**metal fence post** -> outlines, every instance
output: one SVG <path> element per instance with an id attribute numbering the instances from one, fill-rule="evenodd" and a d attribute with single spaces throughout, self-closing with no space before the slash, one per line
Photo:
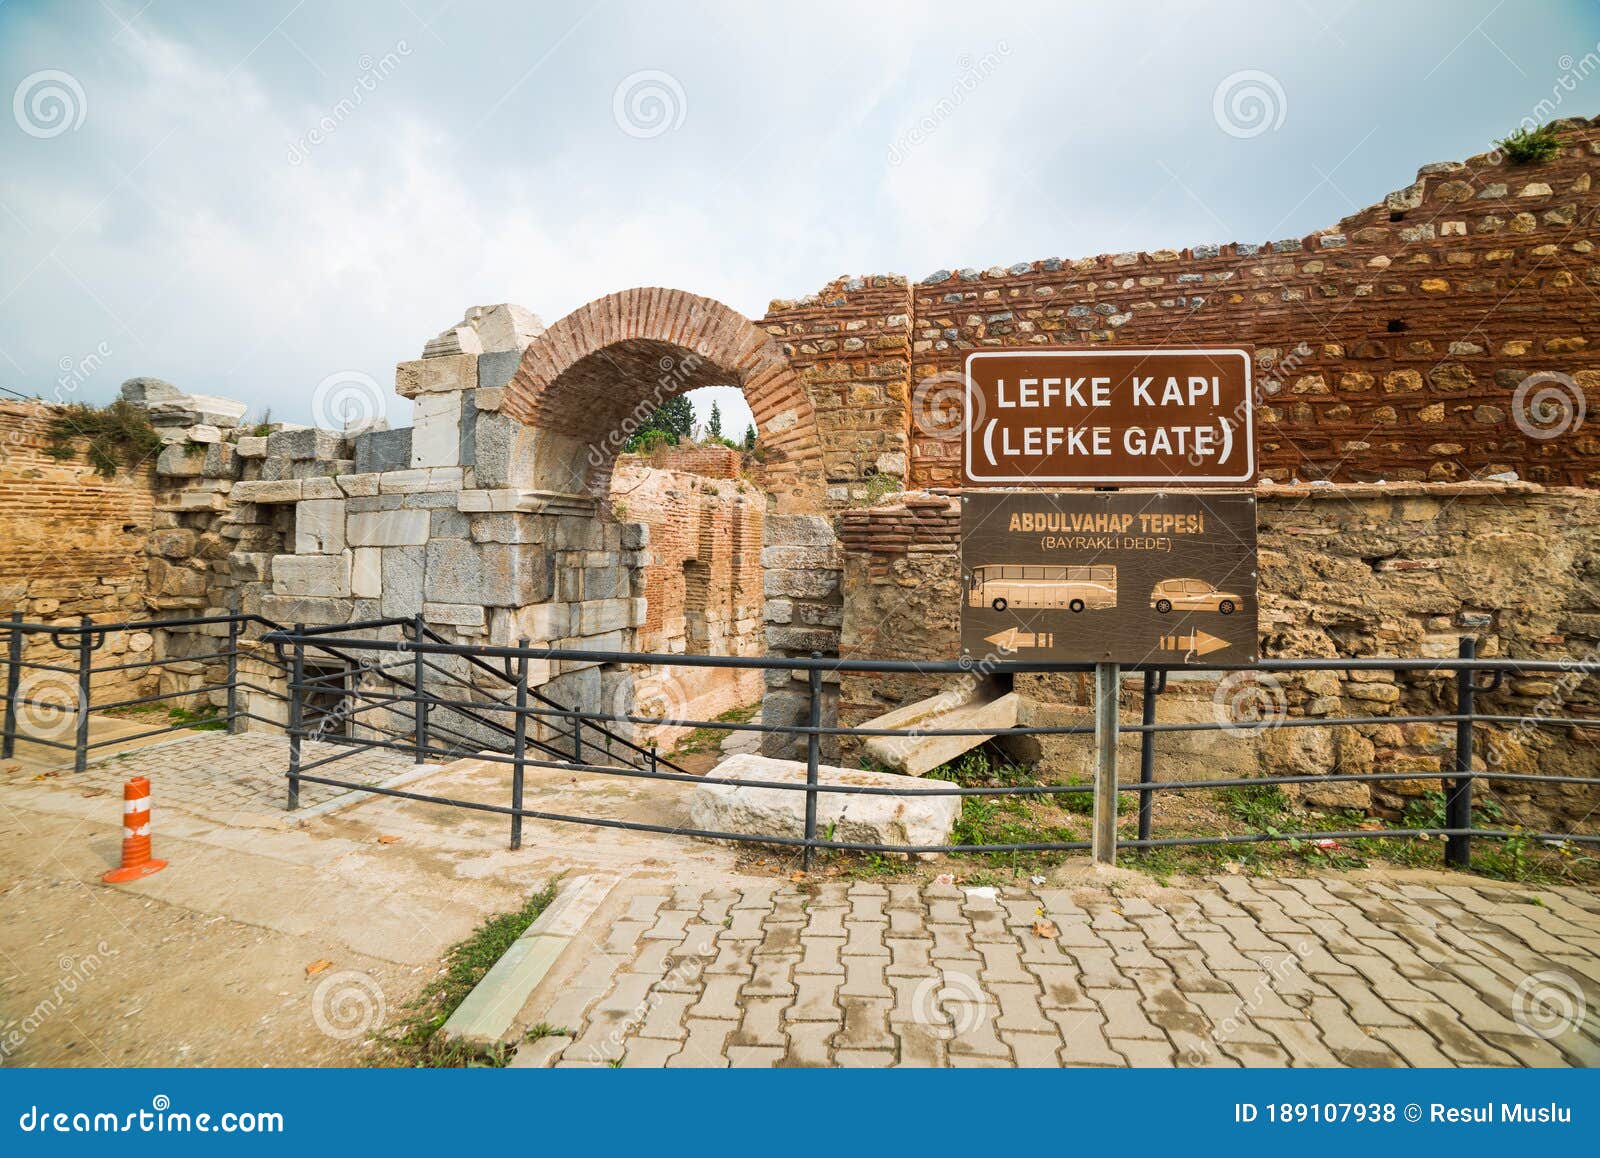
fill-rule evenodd
<path id="1" fill-rule="evenodd" d="M 424 697 L 425 675 L 425 658 L 421 648 L 424 638 L 424 621 L 420 613 L 414 617 L 412 638 L 413 644 L 414 740 L 414 763 L 423 764 L 427 761 L 428 737 L 428 706 Z"/>
<path id="2" fill-rule="evenodd" d="M 807 737 L 807 784 L 805 820 L 805 846 L 803 856 L 803 869 L 808 872 L 812 868 L 815 850 L 811 842 L 816 839 L 817 823 L 817 786 L 819 782 L 819 770 L 822 678 L 820 669 L 814 666 L 808 672 L 809 706 L 808 714 L 809 730 Z M 812 652 L 813 661 L 821 658 L 820 652 Z"/>
<path id="3" fill-rule="evenodd" d="M 304 624 L 296 624 L 294 628 L 295 636 L 290 667 L 288 717 L 289 756 L 287 810 L 292 811 L 299 807 L 302 721 L 302 695 L 301 686 L 304 676 Z"/>
<path id="4" fill-rule="evenodd" d="M 521 848 L 523 818 L 520 813 L 523 807 L 524 791 L 524 764 L 526 744 L 526 710 L 528 702 L 528 660 L 526 654 L 518 655 L 516 663 L 517 678 L 515 694 L 515 715 L 513 749 L 512 802 L 514 810 L 511 822 L 510 848 L 514 851 Z M 529 645 L 529 638 L 523 637 L 518 640 L 518 647 L 525 650 Z"/>
<path id="5" fill-rule="evenodd" d="M 1095 729 L 1096 751 L 1092 853 L 1095 864 L 1115 865 L 1117 850 L 1118 780 L 1117 766 L 1118 752 L 1120 669 L 1119 664 L 1101 662 L 1095 666 Z"/>
<path id="6" fill-rule="evenodd" d="M 577 713 L 582 711 L 581 701 L 574 706 L 571 717 L 573 732 L 573 756 L 574 762 L 580 764 L 584 762 L 583 720 Z"/>
<path id="7" fill-rule="evenodd" d="M 1470 868 L 1470 836 L 1464 832 L 1472 827 L 1472 779 L 1474 692 L 1477 672 L 1470 670 L 1458 670 L 1456 674 L 1456 714 L 1461 718 L 1457 720 L 1454 770 L 1458 775 L 1448 785 L 1446 799 L 1446 828 L 1464 831 L 1446 838 L 1445 862 L 1449 867 Z M 1459 640 L 1458 654 L 1461 659 L 1474 659 L 1476 654 L 1476 638 L 1468 636 Z"/>
<path id="8" fill-rule="evenodd" d="M 23 634 L 21 628 L 23 617 L 21 612 L 14 612 L 11 616 L 11 632 L 8 644 L 8 649 L 3 746 L 0 758 L 10 759 L 14 756 L 17 722 L 16 704 L 20 685 Z"/>
<path id="9" fill-rule="evenodd" d="M 80 773 L 86 770 L 87 765 L 90 719 L 91 677 L 91 666 L 93 649 L 92 620 L 86 615 L 81 618 L 78 651 L 77 692 L 77 710 L 74 751 L 74 771 Z"/>
<path id="10" fill-rule="evenodd" d="M 238 617 L 232 617 L 228 624 L 228 650 L 226 662 L 227 695 L 226 712 L 228 718 L 227 731 L 231 734 L 236 734 L 241 730 L 238 715 L 238 658 L 240 623 Z"/>
<path id="11" fill-rule="evenodd" d="M 1144 674 L 1141 722 L 1145 729 L 1141 734 L 1140 771 L 1140 785 L 1150 785 L 1154 779 L 1154 745 L 1155 733 L 1149 730 L 1156 720 L 1156 699 L 1158 692 L 1158 672 L 1148 669 Z M 1139 793 L 1138 840 L 1143 841 L 1150 840 L 1154 791 L 1143 790 Z"/>

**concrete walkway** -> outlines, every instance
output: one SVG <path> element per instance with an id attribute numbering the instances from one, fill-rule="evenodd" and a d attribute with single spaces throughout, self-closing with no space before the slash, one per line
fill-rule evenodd
<path id="1" fill-rule="evenodd" d="M 640 887 L 617 899 L 611 914 L 529 1000 L 522 1023 L 567 1031 L 523 1044 L 513 1065 L 783 1066 L 1236 1066 L 1555 1066 L 1600 1064 L 1600 899 L 1578 890 L 1512 888 L 1436 876 L 1434 884 L 1388 884 L 1379 880 L 1215 878 L 1183 891 L 1090 886 L 992 890 L 908 883 L 788 884 L 722 889 Z"/>

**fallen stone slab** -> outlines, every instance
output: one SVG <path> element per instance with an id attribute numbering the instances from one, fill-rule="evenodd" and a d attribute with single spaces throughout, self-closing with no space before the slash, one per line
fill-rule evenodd
<path id="1" fill-rule="evenodd" d="M 754 837 L 803 837 L 807 793 L 784 788 L 740 786 L 717 782 L 723 780 L 805 784 L 807 770 L 804 762 L 740 753 L 719 764 L 704 783 L 695 785 L 686 799 L 691 827 Z M 946 844 L 962 804 L 959 796 L 819 793 L 817 797 L 818 834 L 837 841 L 914 847 Z M 925 789 L 931 786 L 901 775 L 821 765 L 817 778 L 821 785 L 882 788 L 892 791 Z"/>
<path id="2" fill-rule="evenodd" d="M 906 733 L 901 736 L 872 736 L 864 743 L 867 754 L 882 767 L 917 777 L 994 738 L 998 734 L 1016 726 L 1023 700 L 1016 692 L 1007 692 L 993 679 L 933 696 L 867 721 L 860 726 L 867 729 L 899 729 Z M 923 735 L 921 730 L 954 730 L 959 729 L 986 729 L 983 733 L 971 735 Z"/>

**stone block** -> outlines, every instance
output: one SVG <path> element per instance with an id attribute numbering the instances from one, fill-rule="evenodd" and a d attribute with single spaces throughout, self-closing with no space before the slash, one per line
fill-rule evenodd
<path id="1" fill-rule="evenodd" d="M 477 385 L 476 353 L 462 353 L 401 363 L 396 368 L 395 390 L 400 396 L 413 399 L 433 394 L 451 394 L 473 388 Z"/>
<path id="2" fill-rule="evenodd" d="M 521 361 L 522 353 L 520 349 L 491 351 L 480 355 L 477 362 L 477 385 L 479 389 L 501 389 L 509 383 Z M 484 409 L 497 409 L 497 406 Z"/>
<path id="3" fill-rule="evenodd" d="M 457 455 L 457 463 L 464 468 L 474 465 L 476 455 L 477 421 L 478 414 L 474 400 L 476 388 L 461 393 L 457 423 L 458 444 Z"/>
<path id="4" fill-rule="evenodd" d="M 381 608 L 383 617 L 404 617 L 419 614 L 423 608 L 423 591 L 426 566 L 426 549 L 420 546 L 389 547 L 382 551 L 381 572 L 382 579 Z"/>
<path id="5" fill-rule="evenodd" d="M 632 616 L 632 605 L 629 599 L 608 598 L 586 601 L 578 604 L 578 617 L 577 634 L 588 636 L 597 635 L 631 626 Z"/>
<path id="6" fill-rule="evenodd" d="M 647 524 L 639 523 L 627 523 L 622 526 L 621 545 L 623 550 L 634 551 L 647 549 L 650 544 L 650 529 Z"/>
<path id="7" fill-rule="evenodd" d="M 233 478 L 237 476 L 240 465 L 236 448 L 232 443 L 218 442 L 207 447 L 203 458 L 202 475 L 211 478 Z"/>
<path id="8" fill-rule="evenodd" d="M 170 559 L 183 559 L 194 555 L 197 535 L 195 531 L 187 528 L 170 528 L 153 531 L 148 537 L 148 550 L 153 554 Z"/>
<path id="9" fill-rule="evenodd" d="M 277 555 L 272 560 L 272 590 L 274 595 L 323 598 L 348 598 L 351 594 L 351 575 L 352 559 L 349 551 L 335 555 Z"/>
<path id="10" fill-rule="evenodd" d="M 818 831 L 831 833 L 835 840 L 896 845 L 934 845 L 946 843 L 960 809 L 959 796 L 908 796 L 818 793 L 816 810 Z M 693 786 L 688 793 L 687 808 L 691 827 L 755 836 L 803 837 L 807 793 L 786 789 L 706 783 Z M 805 783 L 808 770 L 803 762 L 738 753 L 717 767 L 718 778 L 760 782 Z M 818 771 L 820 784 L 905 789 L 910 782 L 903 776 L 823 765 Z"/>
<path id="11" fill-rule="evenodd" d="M 828 652 L 835 650 L 838 645 L 838 632 L 824 629 L 807 629 L 791 627 L 768 626 L 764 633 L 768 648 L 777 651 L 800 652 L 809 653 L 813 651 Z"/>
<path id="12" fill-rule="evenodd" d="M 423 467 L 441 467 L 458 465 L 460 445 L 459 430 L 462 409 L 460 393 L 424 394 L 415 399 L 413 417 L 411 467 Z"/>
<path id="13" fill-rule="evenodd" d="M 380 598 L 383 592 L 382 573 L 382 549 L 374 547 L 363 547 L 355 549 L 352 553 L 351 587 L 352 595 L 358 598 Z"/>
<path id="14" fill-rule="evenodd" d="M 302 501 L 295 509 L 294 552 L 301 555 L 335 554 L 344 551 L 346 544 L 346 505 L 344 500 L 336 499 Z"/>
<path id="15" fill-rule="evenodd" d="M 433 508 L 431 515 L 430 537 L 438 539 L 465 539 L 471 536 L 471 522 L 470 517 L 455 510 L 453 504 L 447 508 Z M 422 499 L 444 498 L 448 501 L 449 496 L 424 495 L 411 497 Z"/>
<path id="16" fill-rule="evenodd" d="M 184 443 L 174 443 L 163 448 L 157 457 L 156 470 L 159 475 L 166 477 L 197 477 L 202 476 L 205 458 L 204 452 L 197 447 L 192 447 Z"/>
<path id="17" fill-rule="evenodd" d="M 463 470 L 457 465 L 443 467 L 417 468 L 384 472 L 378 476 L 380 494 L 438 493 L 454 495 L 459 492 L 463 478 Z"/>
<path id="18" fill-rule="evenodd" d="M 428 541 L 430 530 L 430 513 L 425 510 L 387 510 L 349 515 L 347 529 L 348 544 L 353 547 L 384 547 L 420 545 Z"/>
<path id="19" fill-rule="evenodd" d="M 485 610 L 482 605 L 466 604 L 425 602 L 423 609 L 424 619 L 431 624 L 446 624 L 462 627 L 485 627 Z"/>
<path id="20" fill-rule="evenodd" d="M 346 598 L 321 598 L 268 594 L 261 598 L 261 615 L 276 623 L 287 627 L 301 622 L 310 626 L 350 622 L 354 608 L 353 600 Z"/>
<path id="21" fill-rule="evenodd" d="M 408 427 L 394 430 L 368 431 L 357 435 L 353 441 L 354 445 L 355 471 L 359 474 L 363 474 L 402 469 L 411 466 L 412 429 Z"/>
<path id="22" fill-rule="evenodd" d="M 546 553 L 535 547 L 493 544 L 477 544 L 460 540 L 441 540 L 428 543 L 424 593 L 428 600 L 442 602 L 475 602 L 483 605 L 512 606 L 534 603 L 549 597 L 554 564 Z"/>
<path id="23" fill-rule="evenodd" d="M 805 599 L 827 598 L 838 590 L 840 576 L 838 571 L 809 572 L 801 571 L 767 571 L 763 578 L 764 595 Z"/>
<path id="24" fill-rule="evenodd" d="M 762 552 L 762 566 L 767 569 L 812 570 L 838 569 L 842 564 L 842 549 L 837 546 L 774 546 L 766 546 Z"/>
<path id="25" fill-rule="evenodd" d="M 334 480 L 341 493 L 350 498 L 365 498 L 375 496 L 379 494 L 381 476 L 376 473 L 359 473 L 339 476 Z"/>
<path id="26" fill-rule="evenodd" d="M 335 432 L 314 428 L 304 428 L 293 430 L 280 430 L 269 435 L 267 439 L 267 452 L 269 457 L 282 457 L 292 461 L 309 460 L 324 460 L 331 461 L 341 457 L 342 436 Z"/>
<path id="27" fill-rule="evenodd" d="M 808 515 L 781 515 L 773 514 L 767 516 L 764 528 L 764 539 L 767 544 L 777 546 L 830 546 L 836 541 L 831 520 L 825 517 Z"/>
<path id="28" fill-rule="evenodd" d="M 475 414 L 473 448 L 474 480 L 479 488 L 502 488 L 511 486 L 532 457 L 529 428 L 509 416 L 495 412 L 478 410 Z"/>
<path id="29" fill-rule="evenodd" d="M 267 457 L 267 436 L 241 436 L 235 444 L 236 452 L 240 457 L 248 459 L 257 459 Z"/>
<path id="30" fill-rule="evenodd" d="M 123 382 L 120 389 L 121 398 L 141 405 L 148 406 L 166 402 L 177 402 L 188 398 L 185 393 L 166 381 L 152 377 L 134 377 Z"/>
<path id="31" fill-rule="evenodd" d="M 189 442 L 205 445 L 215 444 L 221 441 L 222 435 L 220 428 L 215 425 L 207 423 L 199 423 L 188 428 L 185 433 Z"/>
<path id="32" fill-rule="evenodd" d="M 152 596 L 167 599 L 203 599 L 209 586 L 207 572 L 179 565 L 160 558 L 153 558 L 148 566 L 147 585 Z"/>

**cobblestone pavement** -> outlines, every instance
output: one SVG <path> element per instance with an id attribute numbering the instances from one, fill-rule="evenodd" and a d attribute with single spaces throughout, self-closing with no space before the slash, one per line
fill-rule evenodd
<path id="1" fill-rule="evenodd" d="M 239 820 L 248 817 L 282 819 L 286 791 L 287 741 L 281 734 L 196 731 L 173 742 L 139 748 L 91 763 L 82 775 L 62 770 L 36 782 L 42 786 L 83 788 L 119 792 L 124 782 L 138 775 L 151 779 L 158 809 L 170 806 L 213 817 Z M 373 783 L 414 767 L 403 753 L 374 749 L 353 751 L 349 755 L 312 773 L 359 783 Z M 300 802 L 306 808 L 350 793 L 343 789 L 303 783 Z M 307 765 L 341 750 L 337 745 L 308 740 L 303 743 L 302 758 Z"/>
<path id="2" fill-rule="evenodd" d="M 724 890 L 642 885 L 619 899 L 565 975 L 552 975 L 523 1011 L 524 1029 L 543 1021 L 543 1035 L 522 1044 L 512 1065 L 741 1066 L 992 1066 L 1125 1065 L 1394 1066 L 1595 1065 L 1600 1057 L 1600 898 L 1576 889 L 1503 887 L 1450 877 L 1429 885 L 1346 878 L 1270 879 L 1223 876 L 1184 890 L 1147 890 L 1144 897 L 1105 887 L 978 890 L 910 882 L 763 886 Z"/>

